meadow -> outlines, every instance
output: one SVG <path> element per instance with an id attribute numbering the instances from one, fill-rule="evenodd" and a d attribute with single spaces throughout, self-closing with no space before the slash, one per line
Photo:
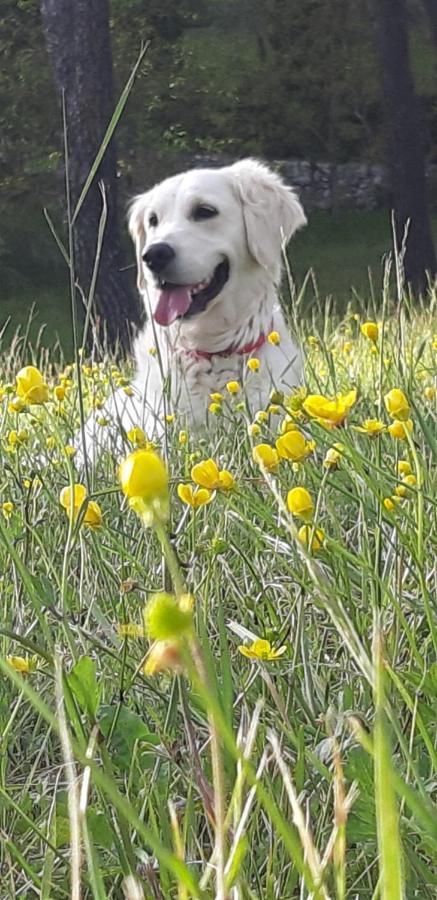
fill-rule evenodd
<path id="1" fill-rule="evenodd" d="M 436 296 L 416 305 L 400 291 L 396 300 L 386 277 L 382 293 L 350 306 L 339 316 L 319 299 L 305 317 L 305 291 L 293 296 L 291 325 L 306 351 L 306 385 L 289 396 L 273 395 L 268 409 L 249 412 L 242 381 L 211 397 L 208 432 L 192 434 L 176 412 L 167 415 L 164 441 L 156 447 L 139 427 L 124 435 L 125 461 L 119 469 L 113 454 L 105 454 L 93 470 L 76 474 L 72 439 L 84 410 L 98 408 L 100 428 L 108 428 L 103 399 L 117 386 L 129 391 L 130 366 L 77 353 L 67 361 L 17 335 L 1 359 L 0 567 L 2 606 L 0 649 L 0 898 L 210 898 L 240 900 L 436 897 L 437 884 L 436 743 L 437 677 L 435 464 L 436 448 Z M 246 378 L 264 377 L 252 360 Z"/>

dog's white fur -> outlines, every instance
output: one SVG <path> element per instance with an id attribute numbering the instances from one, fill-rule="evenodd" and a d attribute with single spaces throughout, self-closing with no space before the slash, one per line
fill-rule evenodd
<path id="1" fill-rule="evenodd" d="M 277 295 L 281 271 L 281 249 L 295 231 L 306 223 L 304 212 L 293 190 L 263 164 L 250 158 L 224 168 L 192 170 L 167 179 L 135 199 L 130 210 L 129 227 L 136 249 L 138 284 L 148 315 L 147 325 L 135 341 L 136 372 L 133 397 L 127 397 L 122 390 L 114 393 L 105 410 L 126 431 L 136 425 L 143 427 L 149 438 L 160 434 L 165 413 L 174 410 L 180 422 L 197 428 L 206 422 L 210 393 L 224 390 L 227 381 L 236 380 L 245 382 L 248 402 L 253 411 L 265 407 L 272 387 L 286 390 L 300 383 L 302 372 L 301 354 L 288 333 Z M 167 326 L 158 326 L 153 317 L 159 294 L 156 279 L 142 260 L 145 252 L 157 242 L 165 242 L 174 249 L 176 255 L 165 271 L 165 281 L 177 284 L 195 284 L 211 276 L 218 264 L 226 257 L 230 267 L 229 278 L 222 290 L 201 313 L 186 319 L 182 318 Z M 89 458 L 110 445 L 109 432 L 97 425 L 95 417 L 91 417 L 86 424 L 86 450 Z M 253 353 L 262 362 L 258 373 L 250 373 L 247 368 L 248 355 L 237 352 L 273 330 L 278 331 L 282 340 L 279 347 L 266 342 Z M 219 214 L 205 221 L 195 221 L 192 210 L 200 204 L 215 208 Z M 202 351 L 212 355 L 208 358 L 198 358 L 189 351 Z M 158 218 L 158 225 L 148 224 L 152 213 Z M 231 348 L 235 351 L 227 356 L 216 355 Z M 156 347 L 156 356 L 149 353 Z"/>

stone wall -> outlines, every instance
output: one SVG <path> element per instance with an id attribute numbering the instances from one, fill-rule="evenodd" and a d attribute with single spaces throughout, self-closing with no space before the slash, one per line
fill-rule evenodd
<path id="1" fill-rule="evenodd" d="M 296 159 L 272 161 L 269 164 L 280 172 L 288 183 L 294 186 L 307 210 L 320 209 L 333 211 L 349 209 L 374 210 L 390 204 L 390 193 L 386 169 L 383 165 L 354 162 L 339 164 L 324 162 L 312 162 Z M 232 163 L 234 159 L 228 156 L 179 154 L 170 160 L 160 160 L 152 180 L 157 181 L 166 176 L 191 167 L 217 167 Z M 437 209 L 437 165 L 431 165 L 427 170 L 430 206 Z"/>

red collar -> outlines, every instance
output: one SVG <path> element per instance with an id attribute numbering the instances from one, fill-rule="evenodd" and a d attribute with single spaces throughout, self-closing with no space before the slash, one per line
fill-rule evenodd
<path id="1" fill-rule="evenodd" d="M 212 351 L 213 352 L 195 349 L 188 349 L 182 348 L 183 353 L 195 359 L 204 359 L 209 360 L 215 356 L 222 357 L 229 357 L 235 355 L 246 355 L 252 353 L 257 350 L 265 344 L 267 339 L 265 334 L 261 333 L 256 341 L 250 342 L 240 347 L 235 347 L 232 345 L 224 350 Z"/>

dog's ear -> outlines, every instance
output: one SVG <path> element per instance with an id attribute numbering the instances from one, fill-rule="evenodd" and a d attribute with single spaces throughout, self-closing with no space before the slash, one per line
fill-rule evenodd
<path id="1" fill-rule="evenodd" d="M 147 208 L 150 202 L 150 196 L 151 192 L 149 191 L 134 198 L 129 207 L 128 216 L 128 226 L 130 233 L 135 245 L 137 268 L 137 287 L 140 292 L 145 289 L 145 283 L 143 269 L 143 262 L 142 258 L 146 241 L 145 214 Z"/>
<path id="2" fill-rule="evenodd" d="M 266 166 L 252 159 L 245 159 L 229 167 L 242 206 L 246 231 L 248 248 L 251 254 L 258 263 L 266 268 L 276 277 L 280 268 L 282 244 L 286 244 L 296 230 L 306 224 L 306 218 L 303 209 L 294 192 L 281 178 Z"/>

